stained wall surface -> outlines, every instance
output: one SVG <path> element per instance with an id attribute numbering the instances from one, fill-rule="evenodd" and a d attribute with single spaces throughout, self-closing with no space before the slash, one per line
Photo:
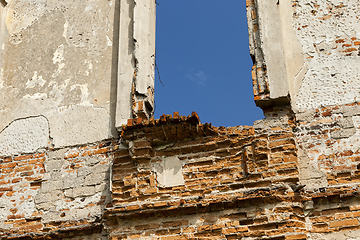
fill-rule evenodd
<path id="1" fill-rule="evenodd" d="M 150 0 L 129 4 L 126 0 L 121 4 L 116 0 L 104 1 L 100 0 L 90 1 L 50 1 L 27 0 L 11 1 L 1 4 L 0 74 L 0 155 L 6 155 L 26 152 L 30 153 L 29 149 L 42 148 L 50 146 L 56 148 L 94 142 L 110 138 L 117 137 L 117 131 L 127 120 L 138 115 L 144 118 L 150 118 L 153 108 L 153 96 L 155 40 L 155 3 Z M 31 141 L 37 139 L 26 148 L 23 143 Z"/>
<path id="2" fill-rule="evenodd" d="M 67 5 L 62 1 L 10 1 L 0 10 L 2 35 L 0 92 L 2 98 L 0 112 L 2 128 L 0 135 L 0 239 L 133 239 L 156 240 L 183 239 L 266 239 L 279 240 L 310 239 L 360 239 L 360 106 L 358 102 L 358 46 L 357 1 L 307 1 L 273 0 L 267 1 L 247 0 L 249 26 L 250 53 L 254 59 L 253 76 L 255 102 L 263 109 L 265 118 L 254 122 L 254 126 L 215 127 L 208 123 L 202 124 L 196 112 L 189 116 L 165 115 L 156 120 L 149 118 L 153 110 L 153 53 L 155 1 L 88 1 Z"/>
<path id="3" fill-rule="evenodd" d="M 358 1 L 286 1 L 254 1 L 247 1 L 250 42 L 250 51 L 254 58 L 253 76 L 255 100 L 269 116 L 273 116 L 271 105 L 290 105 L 297 125 L 294 129 L 299 167 L 299 181 L 304 187 L 304 193 L 311 197 L 311 202 L 303 205 L 310 208 L 304 212 L 307 223 L 307 239 L 358 239 L 359 220 L 353 211 L 358 208 L 351 204 L 357 204 L 359 161 L 359 125 L 358 86 L 359 36 L 358 12 L 360 8 Z"/>
<path id="4" fill-rule="evenodd" d="M 304 59 L 307 63 L 308 69 L 301 83 L 294 105 L 298 111 L 302 111 L 317 108 L 323 106 L 349 104 L 349 103 L 358 102 L 359 90 L 358 84 L 360 80 L 358 72 L 359 61 L 360 29 L 358 18 L 360 7 L 358 1 L 316 1 L 310 4 L 306 1 L 299 1 L 293 4 L 294 11 L 293 24 L 297 37 L 302 45 Z"/>
<path id="5" fill-rule="evenodd" d="M 256 100 L 265 99 L 279 99 L 286 97 L 291 101 L 292 108 L 296 113 L 325 106 L 347 104 L 357 101 L 359 93 L 358 86 L 359 78 L 358 74 L 359 56 L 359 34 L 358 13 L 360 9 L 358 1 L 304 1 L 277 0 L 267 1 L 248 0 L 248 13 L 250 41 L 250 51 L 256 60 L 253 70 Z"/>
<path id="6" fill-rule="evenodd" d="M 22 125 L 16 129 L 20 132 L 27 132 L 37 126 L 44 129 L 41 136 L 44 140 L 38 143 L 38 147 L 46 147 L 49 143 L 56 147 L 61 147 L 105 139 L 116 135 L 116 131 L 112 131 L 111 114 L 111 102 L 113 31 L 115 1 L 35 1 L 22 0 L 9 2 L 3 10 L 3 27 L 1 47 L 0 80 L 0 138 L 0 142 L 15 141 L 19 142 L 26 141 L 22 136 L 17 134 L 11 139 L 4 133 L 7 128 L 11 129 L 13 125 Z M 8 149 L 2 144 L 0 150 L 1 155 L 19 152 L 30 152 L 18 146 Z M 39 122 L 38 119 L 47 119 Z"/>

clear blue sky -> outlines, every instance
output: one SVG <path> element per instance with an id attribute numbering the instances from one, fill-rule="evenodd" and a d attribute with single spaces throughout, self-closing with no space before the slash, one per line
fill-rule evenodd
<path id="1" fill-rule="evenodd" d="M 163 114 L 171 114 L 177 110 L 182 115 L 190 115 L 192 111 L 196 111 L 199 115 L 202 123 L 208 122 L 216 126 L 252 125 L 254 121 L 263 118 L 262 110 L 254 105 L 251 75 L 252 62 L 249 53 L 247 24 L 246 17 L 245 0 L 157 0 L 157 24 L 156 47 L 156 60 L 159 68 L 161 80 L 164 86 L 160 82 L 157 75 L 155 81 L 155 118 L 159 118 Z"/>

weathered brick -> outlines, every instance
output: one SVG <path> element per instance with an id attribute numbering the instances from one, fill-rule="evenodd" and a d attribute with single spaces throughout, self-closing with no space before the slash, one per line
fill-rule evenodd
<path id="1" fill-rule="evenodd" d="M 356 219 L 348 219 L 344 220 L 331 222 L 329 224 L 330 227 L 341 227 L 355 225 L 359 225 L 359 221 Z"/>

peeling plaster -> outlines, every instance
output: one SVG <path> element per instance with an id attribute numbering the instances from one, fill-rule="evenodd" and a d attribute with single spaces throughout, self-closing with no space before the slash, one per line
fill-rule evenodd
<path id="1" fill-rule="evenodd" d="M 315 5 L 303 0 L 299 0 L 294 6 L 294 15 L 292 23 L 302 47 L 307 61 L 308 69 L 304 76 L 296 101 L 296 110 L 301 112 L 325 106 L 334 105 L 338 105 L 356 102 L 360 100 L 358 96 L 360 91 L 359 84 L 360 58 L 357 44 L 360 38 L 360 29 L 357 18 L 360 12 L 360 7 L 357 0 L 350 0 L 345 2 L 336 0 L 317 0 Z"/>
<path id="2" fill-rule="evenodd" d="M 89 0 L 75 2 L 68 0 L 63 1 L 51 0 L 20 0 L 16 1 L 12 0 L 8 4 L 1 15 L 5 18 L 5 34 L 1 33 L 0 68 L 0 120 L 0 129 L 5 128 L 7 124 L 17 119 L 32 116 L 42 115 L 49 119 L 50 126 L 56 126 L 59 120 L 62 127 L 77 126 L 83 121 L 90 131 L 80 127 L 81 132 L 78 139 L 71 137 L 67 144 L 82 144 L 92 141 L 98 141 L 113 136 L 116 132 L 110 122 L 110 111 L 113 63 L 112 48 L 114 13 L 115 1 Z M 73 109 L 86 109 L 88 119 L 73 118 L 64 116 L 65 112 L 73 116 L 77 110 Z M 54 142 L 67 145 L 63 137 L 60 133 L 55 135 Z M 86 14 L 78 14 L 82 8 Z M 90 138 L 85 137 L 88 131 Z M 65 125 L 63 118 L 67 119 Z M 130 107 L 127 112 L 132 112 Z"/>
<path id="3" fill-rule="evenodd" d="M 37 84 L 41 87 L 43 87 L 46 82 L 43 78 L 42 76 L 38 76 L 38 72 L 36 71 L 34 71 L 34 74 L 32 78 L 28 80 L 26 84 L 26 88 L 34 88 Z"/>
<path id="4" fill-rule="evenodd" d="M 5 156 L 18 154 L 23 153 L 29 153 L 34 152 L 38 149 L 46 147 L 49 141 L 49 124 L 47 119 L 43 116 L 37 116 L 35 117 L 30 117 L 22 119 L 18 119 L 12 122 L 4 129 L 0 133 L 0 156 Z"/>
<path id="5" fill-rule="evenodd" d="M 155 163 L 153 165 L 153 171 L 156 173 L 157 179 L 158 184 L 162 187 L 173 187 L 178 186 L 185 185 L 185 182 L 183 177 L 182 168 L 183 164 L 177 156 L 173 156 L 175 157 L 167 157 L 163 158 L 161 162 Z"/>

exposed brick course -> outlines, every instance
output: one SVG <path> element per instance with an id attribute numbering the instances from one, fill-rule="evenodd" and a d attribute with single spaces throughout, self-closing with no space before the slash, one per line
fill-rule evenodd
<path id="1" fill-rule="evenodd" d="M 39 153 L 1 157 L 1 185 L 0 192 L 2 200 L 9 203 L 23 201 L 5 208 L 8 213 L 1 231 L 3 239 L 33 238 L 37 239 L 60 238 L 72 238 L 83 235 L 114 239 L 239 239 L 248 237 L 270 239 L 306 239 L 307 233 L 326 234 L 337 231 L 359 230 L 360 203 L 357 188 L 357 167 L 349 170 L 339 170 L 331 165 L 327 168 L 321 168 L 326 151 L 341 140 L 335 140 L 331 136 L 332 129 L 336 129 L 343 119 L 338 114 L 335 121 L 329 119 L 337 108 L 326 108 L 314 112 L 315 116 L 310 123 L 299 117 L 297 126 L 290 120 L 285 121 L 283 127 L 259 128 L 243 126 L 225 128 L 202 124 L 195 112 L 189 117 L 164 115 L 161 119 L 147 122 L 135 120 L 123 128 L 120 141 L 116 139 L 86 146 L 73 147 L 63 150 L 43 150 Z M 329 185 L 320 189 L 296 188 L 304 180 L 300 172 L 298 149 L 305 147 L 309 154 L 312 166 L 324 172 Z M 177 157 L 182 164 L 182 174 L 185 183 L 168 188 L 160 184 L 158 173 L 154 171 L 154 165 L 170 157 Z M 357 158 L 357 151 L 350 146 L 337 152 L 333 149 L 331 163 L 340 158 L 351 165 Z M 30 201 L 34 201 L 36 211 L 26 212 L 21 205 Z M 314 146 L 328 146 L 313 152 Z M 329 129 L 323 137 L 319 137 L 324 129 Z M 56 201 L 55 210 L 49 202 Z M 111 195 L 108 187 L 111 182 Z M 348 128 L 355 126 L 347 123 Z"/>

